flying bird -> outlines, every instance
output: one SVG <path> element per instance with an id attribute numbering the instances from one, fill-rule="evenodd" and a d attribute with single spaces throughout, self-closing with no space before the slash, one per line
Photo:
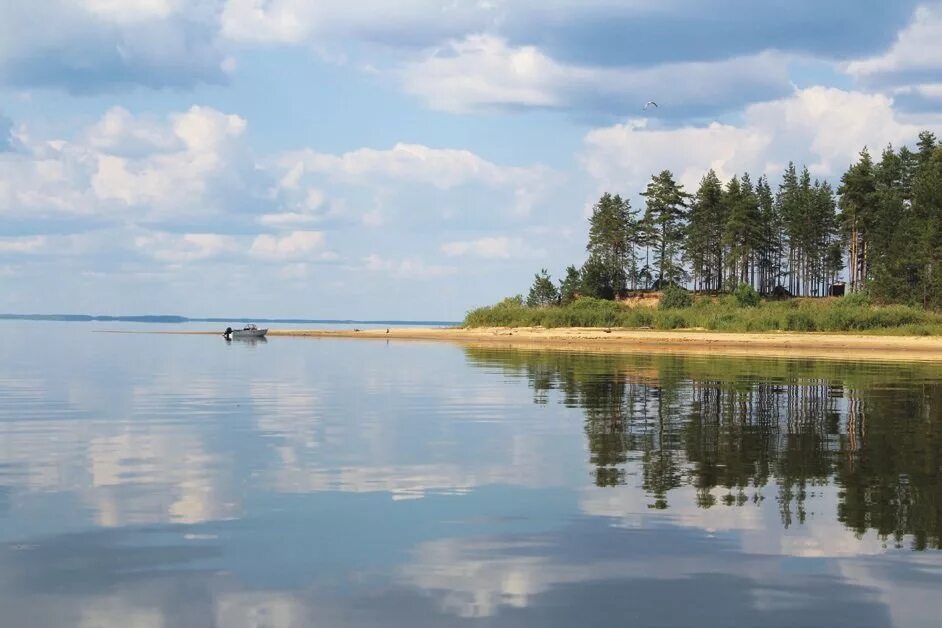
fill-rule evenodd
<path id="1" fill-rule="evenodd" d="M 650 106 L 655 106 L 653 107 L 659 108 L 659 106 L 656 102 L 652 100 L 653 101 L 649 101 L 644 105 L 643 110 L 647 110 Z"/>

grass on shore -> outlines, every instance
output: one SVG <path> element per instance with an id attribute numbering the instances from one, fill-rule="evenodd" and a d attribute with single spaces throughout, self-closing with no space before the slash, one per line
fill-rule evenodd
<path id="1" fill-rule="evenodd" d="M 495 305 L 474 309 L 468 313 L 463 323 L 464 327 L 583 327 L 677 329 L 701 329 L 730 332 L 798 331 L 807 332 L 844 332 L 893 335 L 942 335 L 942 313 L 904 305 L 873 306 L 855 295 L 844 298 L 808 299 L 791 299 L 783 301 L 761 301 L 756 307 L 741 307 L 731 295 L 719 297 L 698 297 L 690 307 L 674 309 L 643 307 L 630 307 L 611 301 L 582 297 L 567 305 L 537 308 L 527 307 L 514 299 L 507 299 Z"/>

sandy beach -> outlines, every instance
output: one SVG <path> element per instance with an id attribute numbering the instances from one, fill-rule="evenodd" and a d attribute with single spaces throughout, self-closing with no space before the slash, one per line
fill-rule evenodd
<path id="1" fill-rule="evenodd" d="M 442 341 L 532 349 L 560 349 L 599 352 L 644 352 L 657 351 L 687 353 L 759 356 L 819 357 L 867 360 L 918 361 L 942 361 L 942 337 L 884 336 L 842 334 L 773 332 L 769 333 L 728 333 L 684 330 L 672 331 L 600 329 L 596 328 L 476 328 L 472 329 L 450 328 L 392 328 L 359 330 L 270 330 L 269 337 L 343 338 L 369 340 L 397 340 Z"/>

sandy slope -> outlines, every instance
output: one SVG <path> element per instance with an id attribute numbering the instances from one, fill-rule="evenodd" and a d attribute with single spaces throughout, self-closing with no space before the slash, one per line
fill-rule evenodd
<path id="1" fill-rule="evenodd" d="M 922 361 L 942 361 L 942 337 L 914 337 L 803 333 L 726 333 L 699 331 L 605 330 L 594 328 L 478 328 L 474 329 L 410 328 L 392 328 L 376 330 L 270 330 L 269 336 L 295 336 L 337 338 L 426 340 L 439 340 L 478 344 L 489 344 L 527 348 L 555 348 L 590 351 L 636 352 L 653 350 L 689 353 L 720 353 L 730 355 L 776 355 L 864 359 Z"/>

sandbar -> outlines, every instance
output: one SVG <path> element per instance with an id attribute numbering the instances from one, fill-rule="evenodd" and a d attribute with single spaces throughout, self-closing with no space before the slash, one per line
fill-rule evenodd
<path id="1" fill-rule="evenodd" d="M 797 332 L 734 333 L 689 330 L 667 331 L 587 328 L 450 328 L 401 327 L 388 329 L 338 330 L 271 329 L 268 334 L 273 337 L 290 336 L 313 338 L 341 338 L 371 340 L 447 341 L 467 344 L 500 346 L 530 349 L 561 349 L 594 352 L 666 352 L 755 356 L 819 357 L 857 360 L 930 361 L 942 362 L 942 337 L 928 336 L 890 336 Z"/>

